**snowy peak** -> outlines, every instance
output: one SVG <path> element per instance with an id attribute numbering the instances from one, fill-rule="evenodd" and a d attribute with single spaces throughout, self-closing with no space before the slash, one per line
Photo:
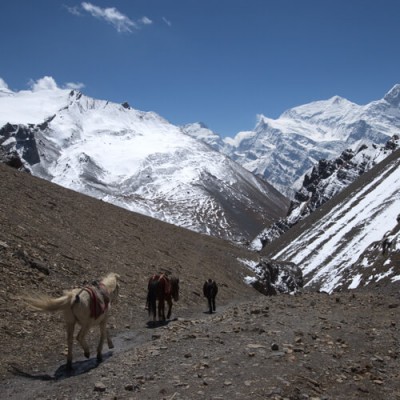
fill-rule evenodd
<path id="1" fill-rule="evenodd" d="M 277 119 L 272 119 L 260 115 L 256 126 L 253 131 L 240 132 L 222 149 L 226 154 L 250 171 L 262 177 L 283 193 L 292 198 L 296 190 L 302 182 L 303 175 L 320 159 L 333 159 L 346 149 L 350 147 L 354 150 L 362 144 L 383 144 L 394 135 L 399 134 L 400 130 L 400 112 L 399 99 L 400 85 L 395 85 L 387 94 L 385 98 L 362 106 L 351 102 L 339 96 L 335 96 L 327 100 L 317 101 L 290 109 L 285 112 Z"/>
<path id="2" fill-rule="evenodd" d="M 396 84 L 384 97 L 384 100 L 394 107 L 398 107 L 400 104 L 400 84 Z"/>
<path id="3" fill-rule="evenodd" d="M 288 201 L 272 187 L 209 146 L 193 137 L 180 128 L 171 124 L 155 113 L 138 111 L 125 104 L 118 104 L 88 97 L 80 92 L 50 87 L 12 94 L 13 101 L 0 101 L 0 147 L 7 152 L 17 153 L 24 164 L 33 174 L 68 188 L 114 204 L 185 228 L 235 241 L 249 240 L 266 225 L 286 214 Z M 196 130 L 206 132 L 205 126 L 197 125 Z"/>
<path id="4" fill-rule="evenodd" d="M 358 111 L 359 106 L 339 96 L 335 96 L 327 100 L 317 101 L 296 107 L 289 110 L 283 113 L 280 118 L 285 119 L 285 118 L 299 121 L 303 121 L 313 125 L 318 125 L 320 124 L 330 126 L 334 123 L 337 123 L 340 119 L 349 114 Z"/>
<path id="5" fill-rule="evenodd" d="M 0 97 L 10 96 L 14 93 L 12 91 L 6 88 L 4 88 L 0 87 Z"/>
<path id="6" fill-rule="evenodd" d="M 217 134 L 212 131 L 203 123 L 197 122 L 198 123 L 187 124 L 181 127 L 182 131 L 188 135 L 207 144 L 217 150 L 221 151 L 225 145 L 223 140 Z"/>
<path id="7" fill-rule="evenodd" d="M 70 90 L 58 89 L 45 89 L 34 91 L 28 91 L 12 92 L 5 96 L 0 96 L 0 127 L 7 123 L 16 124 L 37 124 L 41 123 L 52 116 L 64 107 L 68 106 Z"/>

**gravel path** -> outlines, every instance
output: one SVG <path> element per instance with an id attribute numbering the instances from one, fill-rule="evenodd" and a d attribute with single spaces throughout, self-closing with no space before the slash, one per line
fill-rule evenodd
<path id="1" fill-rule="evenodd" d="M 332 295 L 306 293 L 294 296 L 258 297 L 251 301 L 221 306 L 213 316 L 199 309 L 177 311 L 176 318 L 167 324 L 149 327 L 145 312 L 141 321 L 127 321 L 125 330 L 115 337 L 115 349 L 107 353 L 104 361 L 98 365 L 93 358 L 86 361 L 80 355 L 74 363 L 75 371 L 71 376 L 66 375 L 63 366 L 37 371 L 29 371 L 30 377 L 15 376 L 2 382 L 0 389 L 2 399 L 195 399 L 334 399 L 400 399 L 400 380 L 399 369 L 400 341 L 398 311 L 400 301 L 399 296 L 363 292 Z M 50 375 L 59 379 L 46 380 Z"/>

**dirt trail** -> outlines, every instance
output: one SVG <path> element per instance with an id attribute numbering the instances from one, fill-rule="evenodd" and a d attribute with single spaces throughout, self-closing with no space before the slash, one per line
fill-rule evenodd
<path id="1" fill-rule="evenodd" d="M 146 326 L 145 319 L 129 326 L 115 338 L 116 347 L 112 353 L 106 353 L 105 361 L 98 366 L 91 360 L 82 362 L 81 354 L 74 365 L 82 367 L 81 373 L 51 381 L 47 381 L 15 377 L 1 384 L 0 392 L 5 399 L 188 399 L 243 399 L 247 398 L 290 399 L 400 399 L 400 377 L 399 373 L 400 341 L 398 313 L 400 298 L 399 294 L 382 294 L 358 292 L 330 296 L 316 293 L 306 293 L 296 296 L 256 297 L 252 300 L 220 307 L 214 315 L 205 314 L 205 307 L 192 310 L 176 308 L 175 319 L 164 325 L 151 329 Z"/>
<path id="2" fill-rule="evenodd" d="M 85 359 L 78 343 L 74 340 L 74 360 L 72 372 L 67 371 L 64 364 L 58 365 L 54 362 L 41 368 L 36 366 L 24 365 L 23 356 L 18 364 L 10 364 L 8 370 L 13 374 L 10 378 L 0 383 L 0 392 L 1 398 L 15 399 L 19 400 L 37 398 L 67 398 L 60 393 L 43 397 L 43 392 L 50 391 L 56 382 L 83 377 L 91 371 L 102 367 L 107 363 L 113 364 L 113 359 L 124 355 L 138 348 L 151 346 L 153 342 L 161 336 L 163 331 L 171 326 L 179 324 L 183 321 L 204 319 L 205 322 L 211 316 L 205 311 L 206 307 L 192 309 L 184 308 L 180 309 L 179 304 L 174 303 L 174 311 L 179 315 L 164 323 L 158 321 L 154 322 L 149 319 L 145 310 L 140 317 L 133 320 L 133 324 L 127 324 L 122 332 L 112 336 L 114 348 L 110 351 L 105 343 L 103 352 L 104 356 L 103 362 L 99 364 L 96 359 L 94 351 L 98 338 L 98 327 L 92 329 L 89 337 L 92 353 L 90 359 Z M 230 305 L 220 305 L 218 311 L 223 313 Z"/>

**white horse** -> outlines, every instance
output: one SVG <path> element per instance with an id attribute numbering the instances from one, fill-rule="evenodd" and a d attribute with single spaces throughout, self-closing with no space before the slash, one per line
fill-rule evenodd
<path id="1" fill-rule="evenodd" d="M 45 295 L 41 295 L 33 297 L 24 297 L 25 301 L 36 310 L 50 312 L 63 311 L 66 323 L 67 333 L 68 352 L 67 357 L 67 369 L 72 370 L 72 351 L 74 329 L 76 322 L 82 327 L 77 336 L 77 339 L 84 351 L 85 358 L 89 358 L 90 354 L 89 347 L 85 339 L 86 334 L 92 326 L 99 325 L 100 329 L 100 338 L 97 349 L 97 359 L 100 363 L 102 359 L 102 348 L 106 337 L 109 349 L 114 347 L 106 326 L 111 303 L 117 298 L 119 290 L 119 285 L 117 281 L 119 275 L 115 273 L 109 273 L 108 275 L 92 285 L 80 288 L 64 291 L 64 295 L 58 298 L 52 298 Z"/>

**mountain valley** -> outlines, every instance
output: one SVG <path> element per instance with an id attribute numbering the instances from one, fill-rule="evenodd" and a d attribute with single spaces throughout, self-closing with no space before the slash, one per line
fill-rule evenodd
<path id="1" fill-rule="evenodd" d="M 305 289 L 294 295 L 263 296 L 243 282 L 245 277 L 253 274 L 242 261 L 257 263 L 259 254 L 229 242 L 183 229 L 94 199 L 0 164 L 2 188 L 0 192 L 0 255 L 3 287 L 0 291 L 0 351 L 2 355 L 0 389 L 1 396 L 11 400 L 36 399 L 175 399 L 270 398 L 275 400 L 316 398 L 337 399 L 367 398 L 397 400 L 400 394 L 398 363 L 400 338 L 397 317 L 400 298 L 397 285 L 370 285 L 329 295 Z M 75 341 L 73 373 L 65 372 L 65 334 L 63 318 L 57 314 L 44 314 L 27 309 L 19 297 L 25 293 L 45 293 L 58 297 L 63 289 L 74 287 L 109 271 L 117 271 L 121 276 L 120 298 L 113 307 L 109 326 L 116 348 L 105 352 L 104 362 L 98 364 L 93 357 L 86 359 Z M 172 318 L 165 324 L 151 326 L 145 309 L 146 281 L 150 275 L 161 270 L 180 276 L 181 298 L 174 304 Z M 201 295 L 202 284 L 210 276 L 219 283 L 216 314 L 208 315 L 206 302 Z M 98 333 L 95 329 L 89 336 L 91 350 L 95 348 Z"/>

